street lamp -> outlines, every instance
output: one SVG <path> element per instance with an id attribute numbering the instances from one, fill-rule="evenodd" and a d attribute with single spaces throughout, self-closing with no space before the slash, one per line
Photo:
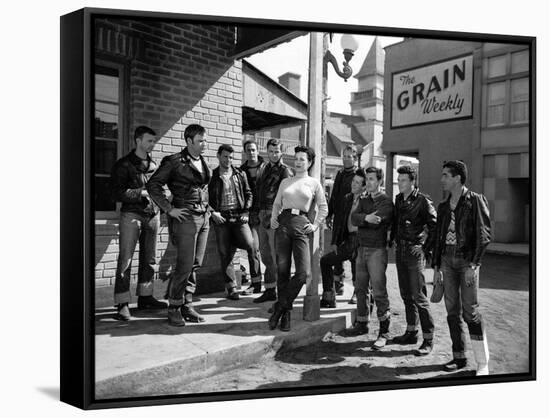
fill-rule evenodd
<path id="1" fill-rule="evenodd" d="M 359 45 L 358 41 L 351 35 L 347 34 L 341 36 L 341 46 L 343 50 L 343 53 L 345 60 L 342 64 L 342 72 L 339 68 L 337 60 L 331 52 L 327 49 L 324 57 L 325 61 L 331 63 L 336 73 L 347 82 L 347 79 L 350 78 L 353 72 L 352 68 L 349 66 L 349 62 L 352 58 Z M 330 37 L 332 41 L 332 33 Z"/>

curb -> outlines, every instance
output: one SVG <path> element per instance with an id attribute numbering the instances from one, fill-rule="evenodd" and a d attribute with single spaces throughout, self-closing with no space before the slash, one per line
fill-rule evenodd
<path id="1" fill-rule="evenodd" d="M 177 381 L 178 385 L 204 378 L 240 367 L 245 367 L 274 355 L 280 350 L 286 350 L 307 345 L 319 341 L 329 332 L 336 333 L 344 329 L 352 324 L 355 314 L 355 310 L 347 312 L 341 312 L 332 317 L 319 319 L 305 327 L 301 326 L 296 330 L 286 333 L 279 331 L 275 334 L 250 342 L 236 345 L 211 352 L 207 351 L 196 356 L 179 359 L 146 369 L 108 378 L 95 383 L 95 398 L 101 400 L 142 396 L 166 395 L 166 388 L 171 386 L 171 381 Z M 151 382 L 162 382 L 162 393 L 151 388 Z"/>

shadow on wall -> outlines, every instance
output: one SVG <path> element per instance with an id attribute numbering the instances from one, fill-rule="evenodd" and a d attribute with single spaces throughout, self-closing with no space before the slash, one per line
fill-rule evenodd
<path id="1" fill-rule="evenodd" d="M 153 157 L 159 164 L 163 157 L 179 152 L 185 146 L 184 131 L 189 124 L 198 123 L 207 129 L 208 148 L 204 154 L 212 168 L 216 165 L 215 154 L 220 143 L 233 144 L 240 155 L 242 138 L 242 86 L 241 63 L 234 61 L 234 27 L 227 25 L 209 25 L 162 21 L 135 20 L 110 18 L 95 20 L 95 46 L 96 58 L 103 65 L 112 64 L 122 68 L 124 98 L 122 131 L 127 139 L 123 146 L 123 155 L 133 148 L 133 130 L 140 125 L 147 125 L 154 129 L 160 138 L 153 152 Z M 103 286 L 114 277 L 114 272 L 105 268 L 104 260 L 110 263 L 116 262 L 117 252 L 117 220 L 106 229 L 96 234 L 95 250 L 96 278 L 101 277 Z M 167 228 L 162 228 L 158 243 L 159 277 L 165 279 L 170 275 L 175 262 L 175 251 L 168 238 Z M 216 257 L 207 257 L 214 247 L 210 236 L 206 256 L 201 270 L 204 277 L 202 281 L 223 288 L 223 280 L 209 280 L 216 267 Z M 210 287 L 199 285 L 198 291 Z M 165 219 L 162 226 L 166 227 Z"/>

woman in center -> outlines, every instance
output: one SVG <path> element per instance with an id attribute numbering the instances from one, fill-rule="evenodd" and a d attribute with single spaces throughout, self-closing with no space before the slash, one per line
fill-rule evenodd
<path id="1" fill-rule="evenodd" d="M 278 299 L 273 308 L 273 312 L 269 320 L 269 329 L 275 329 L 280 321 L 280 330 L 285 331 L 290 331 L 290 313 L 294 301 L 303 286 L 311 275 L 310 235 L 322 224 L 328 212 L 328 207 L 323 188 L 318 180 L 309 176 L 308 172 L 314 163 L 315 153 L 311 148 L 304 146 L 296 146 L 295 150 L 295 176 L 282 180 L 272 207 L 271 228 L 275 230 L 275 240 L 278 275 L 277 286 Z M 291 265 L 293 255 L 295 264 L 295 273 L 291 278 Z"/>

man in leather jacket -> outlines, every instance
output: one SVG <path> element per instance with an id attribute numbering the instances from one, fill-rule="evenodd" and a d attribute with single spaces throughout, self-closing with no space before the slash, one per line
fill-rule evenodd
<path id="1" fill-rule="evenodd" d="M 260 226 L 259 233 L 260 248 L 265 268 L 264 282 L 265 292 L 259 297 L 252 302 L 259 303 L 277 300 L 276 288 L 277 284 L 277 271 L 275 243 L 275 232 L 271 227 L 271 218 L 273 203 L 277 194 L 280 183 L 285 178 L 292 176 L 291 170 L 282 161 L 282 144 L 280 140 L 271 138 L 267 143 L 268 163 L 257 180 L 257 194 Z"/>
<path id="2" fill-rule="evenodd" d="M 259 154 L 257 144 L 252 140 L 247 140 L 243 146 L 247 160 L 242 164 L 240 168 L 246 175 L 253 197 L 252 206 L 249 212 L 249 226 L 252 234 L 253 242 L 253 251 L 257 254 L 257 258 L 262 260 L 267 265 L 266 257 L 262 255 L 260 251 L 259 230 L 260 225 L 259 216 L 259 207 L 257 185 L 257 179 L 261 176 L 264 169 L 267 164 Z M 259 271 L 257 277 L 251 277 L 251 283 L 250 287 L 244 290 L 241 294 L 249 295 L 255 293 L 261 293 L 261 272 Z"/>
<path id="3" fill-rule="evenodd" d="M 395 200 L 395 213 L 390 242 L 396 241 L 396 262 L 400 292 L 402 298 L 404 302 L 407 327 L 404 334 L 393 339 L 393 343 L 404 344 L 415 344 L 417 340 L 417 325 L 419 318 L 423 336 L 423 342 L 415 354 L 420 355 L 427 355 L 432 351 L 433 345 L 434 321 L 430 311 L 424 274 L 426 256 L 430 253 L 435 232 L 436 222 L 436 213 L 431 199 L 416 188 L 417 172 L 413 167 L 407 166 L 397 168 L 399 193 Z"/>
<path id="4" fill-rule="evenodd" d="M 443 164 L 441 182 L 444 190 L 450 193 L 449 197 L 438 205 L 433 263 L 434 271 L 434 284 L 443 284 L 447 317 L 452 343 L 453 359 L 445 365 L 445 370 L 452 371 L 463 368 L 467 365 L 465 350 L 466 341 L 462 326 L 461 313 L 468 327 L 477 368 L 476 375 L 489 375 L 489 352 L 485 329 L 478 303 L 479 270 L 485 250 L 491 239 L 491 230 L 488 203 L 483 195 L 470 191 L 465 185 L 468 173 L 466 165 L 460 161 L 448 161 Z"/>
<path id="5" fill-rule="evenodd" d="M 341 233 L 335 228 L 346 224 L 348 215 L 344 210 L 345 196 L 351 192 L 351 184 L 357 169 L 357 152 L 353 145 L 349 145 L 344 148 L 342 154 L 343 168 L 337 172 L 328 204 L 327 227 L 333 228 L 331 245 L 338 245 L 335 239 Z M 333 268 L 335 290 L 337 295 L 342 295 L 344 291 L 344 282 L 343 284 L 344 273 L 343 262 L 337 262 Z M 355 283 L 355 266 L 352 266 L 352 283 Z M 350 300 L 351 305 L 356 303 L 355 292 Z"/>
<path id="6" fill-rule="evenodd" d="M 191 124 L 183 131 L 187 146 L 180 152 L 163 158 L 159 168 L 147 183 L 147 189 L 151 197 L 162 210 L 167 213 L 171 238 L 177 252 L 176 267 L 170 278 L 167 290 L 168 303 L 168 324 L 175 326 L 185 326 L 185 321 L 194 322 L 204 322 L 204 318 L 196 312 L 192 303 L 196 285 L 196 272 L 201 267 L 206 247 L 209 229 L 210 209 L 208 202 L 208 184 L 211 178 L 211 171 L 202 155 L 206 148 L 205 129 L 198 124 Z M 166 184 L 173 197 L 171 202 L 167 199 L 163 188 Z"/>
<path id="7" fill-rule="evenodd" d="M 252 195 L 245 173 L 232 165 L 234 149 L 231 145 L 224 144 L 219 147 L 217 154 L 219 165 L 213 172 L 208 188 L 209 192 L 209 202 L 212 209 L 211 216 L 214 226 L 218 251 L 220 257 L 221 269 L 226 285 L 228 299 L 239 300 L 239 295 L 235 288 L 236 286 L 233 267 L 233 258 L 238 247 L 247 250 L 250 271 L 253 282 L 256 282 L 259 275 L 260 265 L 258 254 L 253 248 L 253 239 L 248 222 L 250 209 L 252 205 Z"/>
<path id="8" fill-rule="evenodd" d="M 158 209 L 151 200 L 145 187 L 148 178 L 154 173 L 156 166 L 150 155 L 156 143 L 155 133 L 151 128 L 144 126 L 139 126 L 135 131 L 134 137 L 136 148 L 116 162 L 112 170 L 111 179 L 112 190 L 115 200 L 121 202 L 119 229 L 119 254 L 116 271 L 114 300 L 117 307 L 116 319 L 127 321 L 131 318 L 129 309 L 130 295 L 130 279 L 132 260 L 138 240 L 140 244 L 139 255 L 138 280 L 136 291 L 138 298 L 138 309 L 159 309 L 166 308 L 166 304 L 157 300 L 153 297 L 153 283 L 156 260 L 156 245 L 159 226 L 159 218 Z"/>

